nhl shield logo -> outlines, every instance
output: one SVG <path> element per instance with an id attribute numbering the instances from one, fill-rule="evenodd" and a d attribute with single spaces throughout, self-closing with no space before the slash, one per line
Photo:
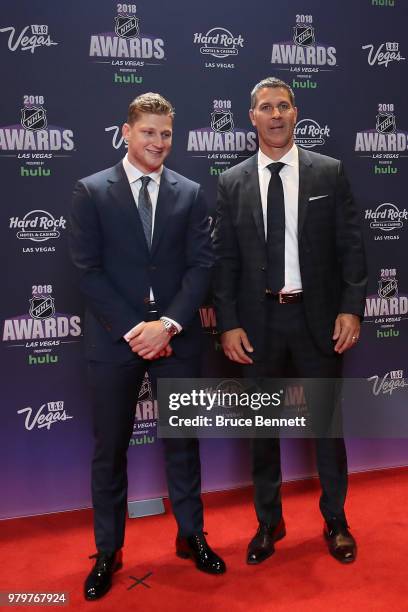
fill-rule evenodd
<path id="1" fill-rule="evenodd" d="M 153 397 L 152 393 L 151 384 L 149 378 L 147 374 L 145 374 L 139 394 L 138 399 L 139 403 L 141 401 L 153 401 Z"/>
<path id="2" fill-rule="evenodd" d="M 297 25 L 293 28 L 294 32 L 293 39 L 295 44 L 303 47 L 310 46 L 315 44 L 315 38 L 314 27 L 309 25 Z"/>
<path id="3" fill-rule="evenodd" d="M 118 36 L 124 38 L 133 38 L 139 36 L 139 18 L 132 16 L 116 16 L 115 19 L 115 31 Z"/>
<path id="4" fill-rule="evenodd" d="M 397 280 L 395 279 L 383 280 L 378 281 L 379 286 L 378 293 L 379 297 L 386 299 L 389 299 L 398 295 L 398 289 Z"/>
<path id="5" fill-rule="evenodd" d="M 39 319 L 45 319 L 49 318 L 55 314 L 54 298 L 47 296 L 45 297 L 34 297 L 30 299 L 30 308 L 29 313 L 32 318 Z"/>
<path id="6" fill-rule="evenodd" d="M 47 127 L 47 123 L 46 112 L 44 108 L 40 107 L 26 107 L 21 110 L 21 125 L 26 129 L 34 131 L 45 129 Z"/>
<path id="7" fill-rule="evenodd" d="M 211 113 L 211 127 L 214 131 L 223 133 L 232 131 L 234 127 L 232 112 L 228 111 L 215 111 Z"/>
<path id="8" fill-rule="evenodd" d="M 396 126 L 395 115 L 391 113 L 379 113 L 376 117 L 376 131 L 383 134 L 392 133 L 396 132 Z"/>

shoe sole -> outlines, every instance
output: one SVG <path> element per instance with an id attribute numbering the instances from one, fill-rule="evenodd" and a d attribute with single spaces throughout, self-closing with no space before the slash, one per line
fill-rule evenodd
<path id="1" fill-rule="evenodd" d="M 274 548 L 270 553 L 260 559 L 256 560 L 248 560 L 247 558 L 247 564 L 250 565 L 257 565 L 261 563 L 266 560 L 274 554 L 275 550 Z M 275 537 L 272 542 L 275 543 L 283 539 L 286 535 L 286 528 L 283 528 Z"/>

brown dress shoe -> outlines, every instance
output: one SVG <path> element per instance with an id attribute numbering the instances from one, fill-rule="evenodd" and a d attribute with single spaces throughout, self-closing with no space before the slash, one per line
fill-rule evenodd
<path id="1" fill-rule="evenodd" d="M 259 523 L 258 529 L 255 535 L 248 545 L 247 554 L 247 564 L 259 564 L 273 554 L 275 549 L 273 544 L 283 538 L 287 534 L 283 517 L 276 526 L 269 526 L 263 523 Z"/>
<path id="2" fill-rule="evenodd" d="M 345 521 L 335 519 L 326 523 L 323 533 L 328 545 L 329 552 L 335 559 L 344 564 L 351 563 L 355 560 L 357 552 L 357 547 L 355 539 L 351 534 Z"/>

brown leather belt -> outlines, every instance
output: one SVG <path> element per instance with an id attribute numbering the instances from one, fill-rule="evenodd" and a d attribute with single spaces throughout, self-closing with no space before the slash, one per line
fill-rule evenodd
<path id="1" fill-rule="evenodd" d="M 272 293 L 270 289 L 266 289 L 265 293 L 268 298 L 277 301 L 281 304 L 286 304 L 299 303 L 303 301 L 303 292 L 291 293 L 280 293 L 276 294 Z"/>

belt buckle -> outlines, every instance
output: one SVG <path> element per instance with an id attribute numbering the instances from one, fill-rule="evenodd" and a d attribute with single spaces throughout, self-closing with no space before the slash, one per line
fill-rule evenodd
<path id="1" fill-rule="evenodd" d="M 283 294 L 280 292 L 279 291 L 278 296 L 279 304 L 284 304 L 285 302 L 283 298 Z"/>

